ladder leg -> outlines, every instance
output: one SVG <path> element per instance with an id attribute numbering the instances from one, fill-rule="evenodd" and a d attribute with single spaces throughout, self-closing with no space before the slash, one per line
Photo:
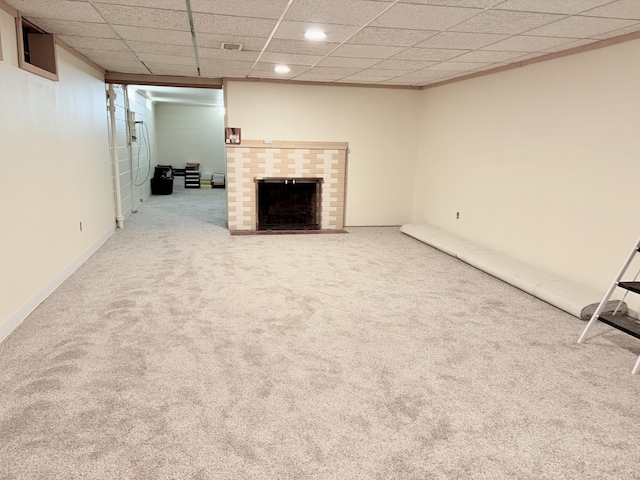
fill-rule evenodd
<path id="1" fill-rule="evenodd" d="M 640 356 L 639 356 L 631 373 L 634 374 L 636 374 L 640 372 Z"/>
<path id="2" fill-rule="evenodd" d="M 577 343 L 582 343 L 586 340 L 588 333 L 596 322 L 597 322 L 600 314 L 609 300 L 615 289 L 617 285 L 617 279 L 612 285 L 607 292 L 605 296 L 598 306 L 581 335 Z"/>
<path id="3" fill-rule="evenodd" d="M 583 331 L 577 343 L 583 343 L 586 339 L 590 330 L 597 321 L 598 319 L 599 313 L 598 311 L 598 315 L 594 314 L 589 321 L 587 325 Z"/>

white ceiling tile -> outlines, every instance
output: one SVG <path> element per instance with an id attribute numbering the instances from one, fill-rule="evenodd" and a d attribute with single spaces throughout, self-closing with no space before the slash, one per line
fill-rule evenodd
<path id="1" fill-rule="evenodd" d="M 176 56 L 159 54 L 147 53 L 138 53 L 138 58 L 146 64 L 158 64 L 179 65 L 196 66 L 195 57 L 194 53 L 192 52 L 191 56 Z"/>
<path id="2" fill-rule="evenodd" d="M 198 77 L 198 72 L 196 66 L 180 65 L 169 64 L 159 63 L 150 63 L 144 62 L 147 66 L 152 72 L 155 75 L 185 76 L 192 77 Z"/>
<path id="3" fill-rule="evenodd" d="M 86 48 L 98 50 L 129 51 L 131 50 L 128 45 L 122 40 L 118 39 L 95 38 L 84 36 L 86 37 L 59 35 L 59 38 L 72 47 L 76 49 Z"/>
<path id="4" fill-rule="evenodd" d="M 65 0 L 42 0 L 38 1 L 20 0 L 15 0 L 8 3 L 20 11 L 23 16 L 28 19 L 32 18 L 44 18 L 74 21 L 100 23 L 104 23 L 103 19 L 90 3 Z"/>
<path id="5" fill-rule="evenodd" d="M 155 54 L 160 52 L 165 55 L 182 56 L 194 56 L 194 50 L 193 45 L 169 45 L 165 44 L 161 45 L 151 42 L 129 41 L 126 43 L 132 50 L 138 53 L 153 53 Z"/>
<path id="6" fill-rule="evenodd" d="M 426 5 L 397 3 L 371 23 L 372 26 L 415 29 L 422 30 L 445 30 L 481 12 L 483 10 L 471 8 L 458 8 Z"/>
<path id="7" fill-rule="evenodd" d="M 222 1 L 200 0 L 191 0 L 191 8 L 193 12 L 207 13 L 231 16 L 242 16 L 258 18 L 262 18 L 279 19 L 287 5 L 288 0 L 271 0 L 267 1 L 261 0 L 226 0 Z"/>
<path id="8" fill-rule="evenodd" d="M 356 74 L 352 76 L 346 77 L 339 80 L 336 82 L 343 83 L 376 83 L 394 78 L 393 76 L 387 77 L 373 76 Z"/>
<path id="9" fill-rule="evenodd" d="M 636 24 L 622 29 L 610 31 L 604 34 L 594 36 L 591 38 L 598 40 L 602 40 L 633 33 L 640 31 L 640 24 Z"/>
<path id="10" fill-rule="evenodd" d="M 429 61 L 405 60 L 390 59 L 386 59 L 388 60 L 383 60 L 375 65 L 375 68 L 382 69 L 400 69 L 417 70 L 425 68 L 432 65 L 437 62 Z"/>
<path id="11" fill-rule="evenodd" d="M 378 83 L 379 85 L 396 86 L 402 86 L 406 87 L 415 86 L 420 86 L 422 85 L 415 84 L 410 82 L 406 79 L 402 77 L 396 77 L 398 78 L 393 78 L 388 80 L 382 81 Z"/>
<path id="12" fill-rule="evenodd" d="M 256 62 L 254 61 L 258 59 L 259 52 L 255 51 L 246 51 L 242 50 L 238 51 L 218 48 L 208 48 L 202 47 L 198 49 L 199 58 L 202 59 L 206 58 L 236 61 Z"/>
<path id="13" fill-rule="evenodd" d="M 581 12 L 610 2 L 612 0 L 572 0 L 568 1 L 550 0 L 507 0 L 496 7 L 502 10 L 512 10 L 528 12 L 550 13 L 563 14 L 576 14 Z"/>
<path id="14" fill-rule="evenodd" d="M 451 76 L 451 73 L 442 71 L 426 71 L 422 70 L 409 75 L 400 76 L 396 78 L 405 80 L 407 83 L 412 84 L 429 81 L 438 80 Z"/>
<path id="15" fill-rule="evenodd" d="M 452 30 L 462 32 L 500 34 L 518 34 L 563 18 L 565 18 L 561 15 L 509 11 L 493 10 L 486 10 L 472 18 L 455 26 Z"/>
<path id="16" fill-rule="evenodd" d="M 514 52 L 510 51 L 506 52 L 500 51 L 490 51 L 476 50 L 457 57 L 455 61 L 466 62 L 480 62 L 485 63 L 498 62 L 502 62 L 522 56 L 522 52 Z"/>
<path id="17" fill-rule="evenodd" d="M 640 2 L 637 0 L 618 0 L 611 3 L 605 2 L 601 2 L 607 4 L 582 13 L 582 15 L 626 19 L 631 19 L 640 20 Z"/>
<path id="18" fill-rule="evenodd" d="M 544 53 L 553 53 L 568 50 L 586 45 L 593 43 L 598 40 L 587 39 L 582 40 L 572 40 L 560 46 L 547 49 L 544 50 Z"/>
<path id="19" fill-rule="evenodd" d="M 493 7 L 505 0 L 401 0 L 401 3 L 406 3 L 423 4 L 443 6 L 456 7 L 466 7 L 481 8 L 481 9 Z"/>
<path id="20" fill-rule="evenodd" d="M 200 71 L 202 76 L 208 78 L 220 78 L 224 77 L 235 78 L 242 78 L 246 77 L 250 70 L 246 69 L 239 69 L 227 68 L 215 66 L 201 66 Z"/>
<path id="21" fill-rule="evenodd" d="M 384 2 L 361 0 L 296 0 L 292 4 L 285 17 L 285 20 L 318 23 L 323 24 L 364 25 L 389 6 Z"/>
<path id="22" fill-rule="evenodd" d="M 417 70 L 421 70 L 418 68 L 409 70 L 407 69 L 389 69 L 369 68 L 362 71 L 358 73 L 374 76 L 389 77 L 395 77 L 409 74 Z"/>
<path id="23" fill-rule="evenodd" d="M 343 77 L 352 75 L 362 71 L 362 69 L 356 68 L 342 68 L 324 67 L 318 66 L 312 68 L 304 73 L 310 73 L 322 75 L 332 75 L 339 76 Z"/>
<path id="24" fill-rule="evenodd" d="M 157 28 L 173 30 L 181 30 L 190 31 L 189 21 L 188 16 L 186 11 L 176 11 L 120 5 L 113 5 L 96 3 L 95 6 L 106 21 L 111 24 L 124 25 L 149 28 Z"/>
<path id="25" fill-rule="evenodd" d="M 258 37 L 269 37 L 275 26 L 278 21 L 271 19 L 265 19 L 242 17 L 234 17 L 218 15 L 198 13 L 194 13 L 193 16 L 196 34 L 201 33 L 242 35 Z"/>
<path id="26" fill-rule="evenodd" d="M 196 33 L 196 40 L 198 47 L 211 48 L 220 48 L 222 43 L 234 43 L 243 45 L 243 50 L 260 52 L 267 41 L 267 37 L 262 38 L 258 37 L 251 37 L 235 35 L 222 35 L 202 33 Z"/>
<path id="27" fill-rule="evenodd" d="M 245 72 L 246 75 L 250 71 L 254 64 L 254 62 L 233 61 L 216 59 L 202 58 L 204 59 L 200 59 L 200 66 L 202 70 L 205 70 L 210 73 L 215 72 L 224 71 Z M 214 76 L 218 76 L 217 72 Z"/>
<path id="28" fill-rule="evenodd" d="M 451 74 L 445 71 L 424 70 L 420 70 L 408 75 L 404 75 L 403 78 L 424 79 L 436 79 L 448 76 Z"/>
<path id="29" fill-rule="evenodd" d="M 293 79 L 299 81 L 322 82 L 333 82 L 345 77 L 341 75 L 328 75 L 309 73 L 308 72 L 300 75 Z"/>
<path id="30" fill-rule="evenodd" d="M 118 36 L 110 26 L 105 23 L 94 23 L 38 18 L 31 18 L 30 21 L 48 33 L 71 36 L 86 36 L 96 38 L 118 38 Z"/>
<path id="31" fill-rule="evenodd" d="M 377 45 L 388 46 L 413 46 L 423 41 L 436 34 L 437 31 L 400 29 L 396 28 L 372 27 L 366 27 L 348 40 L 349 44 Z"/>
<path id="32" fill-rule="evenodd" d="M 450 32 L 442 32 L 415 46 L 423 48 L 467 49 L 471 50 L 483 47 L 498 41 L 509 37 L 508 35 L 502 34 L 472 33 Z"/>
<path id="33" fill-rule="evenodd" d="M 445 71 L 447 70 L 435 71 L 432 72 L 440 74 L 433 77 L 419 76 L 424 72 L 417 72 L 413 78 L 423 82 L 426 81 L 430 81 L 441 80 L 446 78 L 450 78 L 458 76 L 463 76 L 473 72 L 465 71 Z M 400 78 L 411 78 L 411 76 L 397 77 Z"/>
<path id="34" fill-rule="evenodd" d="M 525 61 L 530 59 L 539 58 L 547 55 L 547 53 L 545 52 L 535 52 L 537 53 L 533 53 L 525 54 L 521 56 L 511 59 L 506 62 L 502 62 L 506 64 L 511 64 L 520 62 Z"/>
<path id="35" fill-rule="evenodd" d="M 215 66 L 222 67 L 220 68 L 236 69 L 240 70 L 244 69 L 248 69 L 253 68 L 254 62 L 241 61 L 235 60 L 211 59 L 207 58 L 203 58 L 201 62 L 202 66 L 206 65 Z"/>
<path id="36" fill-rule="evenodd" d="M 193 43 L 190 31 L 184 31 L 170 30 L 151 28 L 144 28 L 129 26 L 113 25 L 113 29 L 125 40 L 131 40 L 147 42 L 153 42 L 159 44 L 191 45 Z"/>
<path id="37" fill-rule="evenodd" d="M 78 51 L 102 66 L 102 61 L 123 61 L 136 62 L 140 61 L 132 51 L 122 51 L 100 50 L 85 48 L 79 48 Z"/>
<path id="38" fill-rule="evenodd" d="M 540 28 L 534 29 L 527 33 L 531 35 L 548 36 L 571 38 L 581 38 L 594 36 L 603 34 L 607 32 L 624 28 L 637 23 L 631 20 L 610 19 L 595 17 L 572 16 L 558 21 Z"/>
<path id="39" fill-rule="evenodd" d="M 501 62 L 489 64 L 478 68 L 474 71 L 468 73 L 474 73 L 485 72 L 497 69 L 505 66 L 512 65 L 521 59 L 517 59 L 517 61 L 507 62 Z"/>
<path id="40" fill-rule="evenodd" d="M 276 63 L 259 62 L 254 68 L 249 75 L 251 77 L 259 76 L 267 78 L 286 78 L 290 79 L 307 71 L 309 67 L 301 65 L 288 65 L 290 68 L 290 72 L 286 73 L 279 73 L 275 72 Z"/>
<path id="41" fill-rule="evenodd" d="M 283 21 L 279 26 L 274 35 L 275 39 L 283 39 L 304 40 L 304 32 L 310 29 L 321 28 L 327 35 L 327 41 L 330 42 L 342 43 L 351 37 L 359 28 L 353 25 L 347 25 L 325 24 L 309 22 L 287 21 Z"/>
<path id="42" fill-rule="evenodd" d="M 414 48 L 410 48 L 394 56 L 393 59 L 398 60 L 412 60 L 435 61 L 445 61 L 459 56 L 467 52 L 467 50 L 441 49 Z"/>
<path id="43" fill-rule="evenodd" d="M 478 63 L 448 62 L 441 62 L 425 69 L 424 71 L 437 71 L 456 72 L 460 72 L 471 71 L 491 65 L 491 63 Z"/>
<path id="44" fill-rule="evenodd" d="M 186 11 L 186 3 L 182 0 L 95 0 L 95 3 L 101 3 L 119 5 L 126 5 L 140 7 L 159 8 L 157 9 L 177 10 Z"/>
<path id="45" fill-rule="evenodd" d="M 145 74 L 147 75 L 151 73 L 149 69 L 141 62 L 137 61 L 119 61 L 116 60 L 112 61 L 107 61 L 99 65 L 106 70 L 114 72 L 136 74 Z"/>
<path id="46" fill-rule="evenodd" d="M 343 44 L 332 53 L 332 56 L 345 57 L 377 58 L 384 59 L 403 51 L 405 47 L 382 46 L 360 45 Z"/>
<path id="47" fill-rule="evenodd" d="M 283 39 L 279 39 L 273 38 L 269 44 L 267 50 L 269 52 L 275 52 L 292 53 L 310 55 L 318 55 L 325 56 L 337 47 L 340 44 L 329 42 L 313 42 L 297 40 Z"/>
<path id="48" fill-rule="evenodd" d="M 339 68 L 342 67 L 367 68 L 372 66 L 380 62 L 380 59 L 358 58 L 334 57 L 330 56 L 322 59 L 318 64 L 318 66 L 335 67 Z"/>
<path id="49" fill-rule="evenodd" d="M 264 52 L 260 58 L 260 62 L 266 62 L 276 64 L 299 65 L 305 65 L 310 66 L 315 64 L 322 59 L 322 56 L 314 55 L 305 55 L 282 53 Z"/>
<path id="50" fill-rule="evenodd" d="M 260 71 L 256 72 L 253 72 L 246 75 L 246 78 L 251 79 L 261 79 L 284 80 L 293 80 L 299 74 L 291 72 L 285 74 L 279 73 L 274 72 L 276 71 Z"/>
<path id="51" fill-rule="evenodd" d="M 483 50 L 511 51 L 518 52 L 537 52 L 567 44 L 570 40 L 558 37 L 547 37 L 522 35 L 509 38 L 484 47 Z"/>

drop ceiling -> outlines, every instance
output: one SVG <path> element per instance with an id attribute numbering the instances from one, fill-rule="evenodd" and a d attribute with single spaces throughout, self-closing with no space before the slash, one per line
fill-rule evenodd
<path id="1" fill-rule="evenodd" d="M 239 78 L 407 86 L 424 86 L 569 50 L 640 31 L 640 0 L 248 0 L 4 0 L 31 22 L 60 39 L 108 71 L 127 74 L 164 75 L 199 78 Z M 312 27 L 324 30 L 328 36 L 325 41 L 311 42 L 304 39 L 304 31 Z M 287 64 L 291 71 L 281 75 L 273 70 L 277 64 Z"/>

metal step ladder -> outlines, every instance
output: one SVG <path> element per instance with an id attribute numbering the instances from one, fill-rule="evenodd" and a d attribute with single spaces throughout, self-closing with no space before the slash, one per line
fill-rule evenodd
<path id="1" fill-rule="evenodd" d="M 583 343 L 586 339 L 589 332 L 596 322 L 600 321 L 636 338 L 640 339 L 640 320 L 625 314 L 620 313 L 620 308 L 628 293 L 640 294 L 640 281 L 637 280 L 640 273 L 640 269 L 636 274 L 632 281 L 622 281 L 622 280 L 635 257 L 640 251 L 640 240 L 639 238 L 617 276 L 589 321 L 577 343 Z M 618 303 L 617 307 L 613 313 L 603 313 L 603 311 L 613 293 L 619 288 L 625 290 L 623 298 Z M 631 373 L 636 374 L 640 372 L 640 355 Z"/>

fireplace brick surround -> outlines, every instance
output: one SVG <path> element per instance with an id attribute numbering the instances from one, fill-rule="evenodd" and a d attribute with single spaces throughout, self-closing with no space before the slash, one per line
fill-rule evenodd
<path id="1" fill-rule="evenodd" d="M 344 226 L 346 167 L 348 144 L 341 142 L 300 142 L 278 141 L 266 144 L 262 141 L 243 140 L 241 145 L 227 145 L 227 184 L 228 206 L 228 227 L 231 232 L 251 232 L 257 230 L 256 191 L 256 180 L 266 178 L 321 178 L 323 182 L 321 189 L 321 210 L 320 221 L 322 230 L 341 230 Z"/>

